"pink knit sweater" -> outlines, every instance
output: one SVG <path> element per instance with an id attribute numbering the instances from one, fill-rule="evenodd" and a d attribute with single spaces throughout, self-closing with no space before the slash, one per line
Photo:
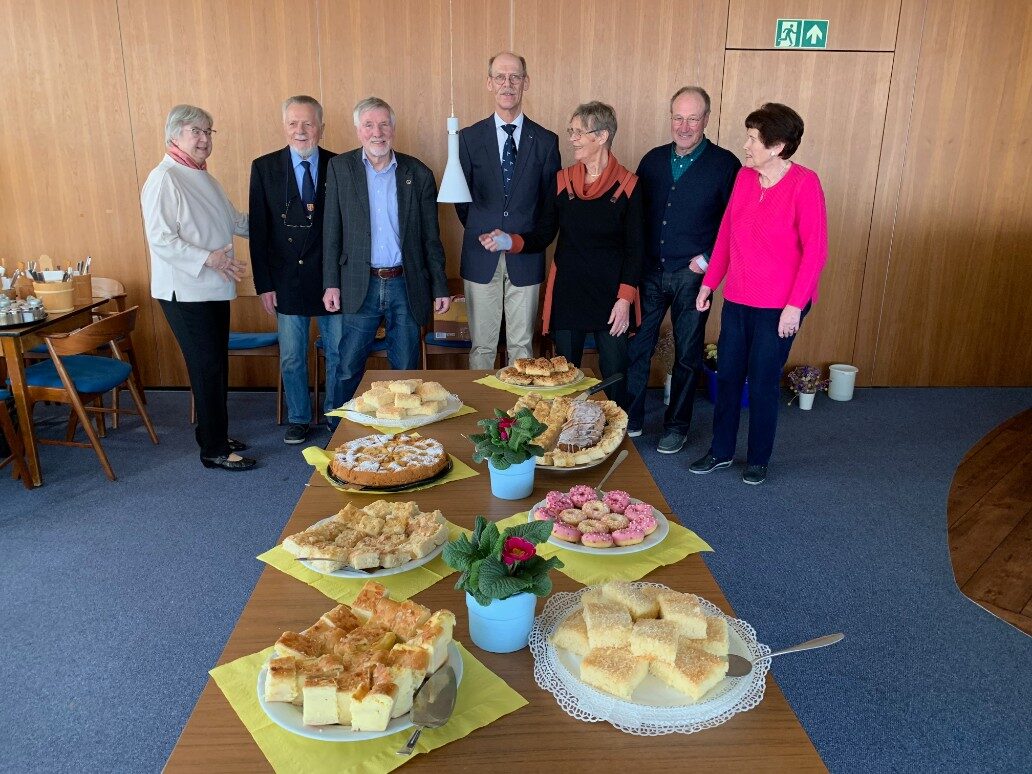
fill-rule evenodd
<path id="1" fill-rule="evenodd" d="M 759 174 L 751 168 L 742 168 L 739 172 L 721 224 L 703 283 L 714 290 L 726 276 L 724 298 L 740 304 L 762 308 L 782 308 L 789 304 L 801 308 L 816 298 L 819 278 L 827 257 L 827 217 L 823 191 L 816 172 L 795 163 L 775 186 L 763 191 L 759 183 Z"/>

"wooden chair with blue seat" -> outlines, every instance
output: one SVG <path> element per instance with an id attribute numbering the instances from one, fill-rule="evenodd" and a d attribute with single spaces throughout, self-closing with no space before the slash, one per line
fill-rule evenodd
<path id="1" fill-rule="evenodd" d="M 283 387 L 282 380 L 279 370 L 279 353 L 278 332 L 231 332 L 229 336 L 229 357 L 266 357 L 275 358 L 277 378 L 277 425 L 283 425 Z M 191 393 L 190 423 L 196 423 L 196 414 L 194 401 Z"/>
<path id="2" fill-rule="evenodd" d="M 453 307 L 443 316 L 435 315 L 430 326 L 424 329 L 421 342 L 423 367 L 428 369 L 429 357 L 436 355 L 468 355 L 471 347 L 468 329 L 468 318 L 463 300 L 461 313 L 455 309 L 455 301 L 464 295 L 463 281 L 459 278 L 448 278 L 448 291 L 453 301 Z M 504 328 L 500 334 L 499 350 L 502 354 L 502 362 L 505 363 L 504 348 Z M 468 360 L 461 368 L 468 368 Z"/>
<path id="3" fill-rule="evenodd" d="M 10 463 L 12 464 L 12 477 L 20 478 L 25 488 L 32 489 L 32 483 L 24 455 L 24 448 L 21 438 L 11 418 L 11 411 L 7 402 L 12 396 L 11 391 L 4 389 L 0 389 L 0 428 L 3 434 L 3 440 L 7 443 L 8 456 L 0 462 L 0 469 Z"/>
<path id="4" fill-rule="evenodd" d="M 40 443 L 93 448 L 108 478 L 113 481 L 116 477 L 98 436 L 90 421 L 90 414 L 102 416 L 107 413 L 114 413 L 117 409 L 86 405 L 118 386 L 124 386 L 131 394 L 152 442 L 157 445 L 158 439 L 136 384 L 133 365 L 127 359 L 123 347 L 131 347 L 131 335 L 136 323 L 138 306 L 107 316 L 73 332 L 44 336 L 50 358 L 25 368 L 29 416 L 36 402 L 45 401 L 70 404 L 72 410 L 66 440 L 38 439 Z M 76 425 L 80 423 L 89 440 L 89 444 L 73 441 Z M 110 347 L 111 357 L 88 354 L 104 346 Z M 35 432 L 31 426 L 26 432 Z"/>

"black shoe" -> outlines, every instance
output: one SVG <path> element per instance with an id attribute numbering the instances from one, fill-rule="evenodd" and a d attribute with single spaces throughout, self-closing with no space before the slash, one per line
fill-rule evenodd
<path id="1" fill-rule="evenodd" d="M 250 447 L 245 443 L 236 439 L 228 438 L 227 442 L 230 453 L 240 452 L 248 449 Z"/>
<path id="2" fill-rule="evenodd" d="M 225 455 L 213 458 L 200 457 L 202 464 L 207 468 L 218 468 L 229 471 L 239 471 L 250 470 L 257 464 L 257 460 L 251 458 L 243 457 L 237 460 L 230 460 L 228 455 Z"/>
<path id="3" fill-rule="evenodd" d="M 674 454 L 680 452 L 686 443 L 687 435 L 672 431 L 664 434 L 658 444 L 657 451 L 664 454 Z"/>
<path id="4" fill-rule="evenodd" d="M 750 485 L 758 485 L 764 483 L 767 475 L 767 466 L 763 465 L 748 465 L 743 474 L 743 482 Z"/>
<path id="5" fill-rule="evenodd" d="M 303 443 L 307 440 L 310 429 L 308 425 L 300 424 L 290 424 L 284 436 L 284 443 L 289 444 L 299 444 Z"/>
<path id="6" fill-rule="evenodd" d="M 705 456 L 692 463 L 689 467 L 689 471 L 695 474 L 707 474 L 719 469 L 731 466 L 732 460 L 721 461 L 708 452 Z"/>

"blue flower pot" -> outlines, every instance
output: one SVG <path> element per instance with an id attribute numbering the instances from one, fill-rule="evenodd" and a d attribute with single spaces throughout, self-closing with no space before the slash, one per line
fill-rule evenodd
<path id="1" fill-rule="evenodd" d="M 466 593 L 470 636 L 474 644 L 486 651 L 498 653 L 507 653 L 519 650 L 527 646 L 534 619 L 537 596 L 528 592 L 524 592 L 502 600 L 493 600 L 489 606 L 481 606 L 471 594 Z"/>
<path id="2" fill-rule="evenodd" d="M 717 372 L 704 365 L 703 369 L 707 379 L 707 387 L 708 397 L 711 403 L 716 404 L 717 396 Z M 748 383 L 747 379 L 743 386 L 741 401 L 741 407 L 746 409 L 749 405 L 749 396 Z"/>
<path id="3" fill-rule="evenodd" d="M 519 500 L 530 496 L 533 490 L 536 461 L 535 456 L 524 462 L 513 465 L 503 471 L 494 467 L 490 460 L 488 462 L 492 495 L 500 499 Z"/>

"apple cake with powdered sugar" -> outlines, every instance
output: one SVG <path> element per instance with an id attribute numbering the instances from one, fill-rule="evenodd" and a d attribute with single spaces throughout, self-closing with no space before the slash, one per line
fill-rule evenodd
<path id="1" fill-rule="evenodd" d="M 331 474 L 342 481 L 367 487 L 387 487 L 400 486 L 425 480 L 439 473 L 447 467 L 449 459 L 441 443 L 435 439 L 422 437 L 414 433 L 394 436 L 375 434 L 348 441 L 337 448 L 329 465 Z"/>

